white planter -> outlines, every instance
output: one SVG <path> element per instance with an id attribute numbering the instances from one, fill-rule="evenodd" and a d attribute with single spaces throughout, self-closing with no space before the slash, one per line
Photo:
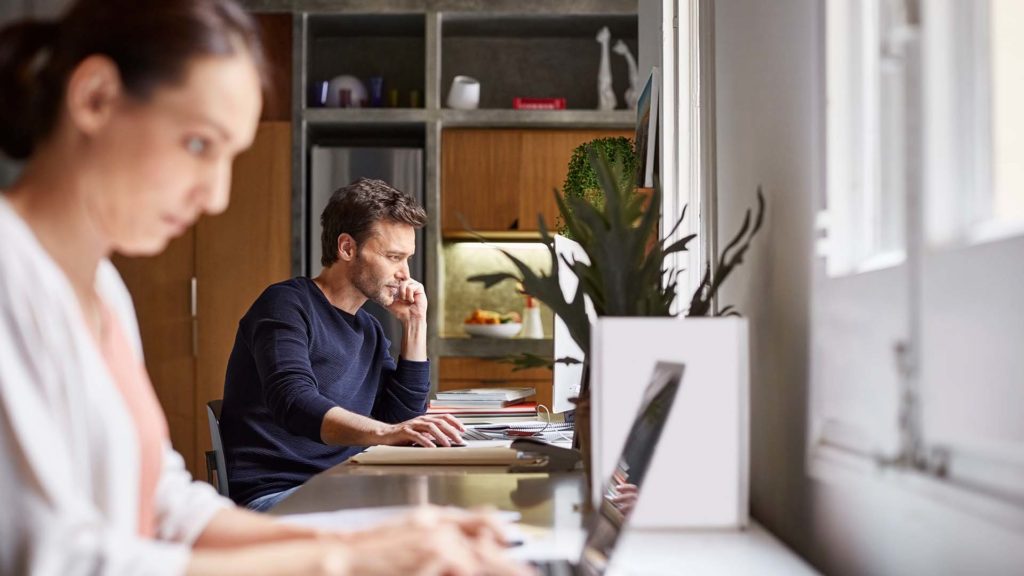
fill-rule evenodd
<path id="1" fill-rule="evenodd" d="M 682 362 L 686 367 L 680 389 L 645 482 L 630 525 L 642 528 L 738 528 L 748 524 L 749 412 L 749 357 L 747 320 L 739 318 L 701 318 L 697 319 L 601 317 L 593 324 L 591 360 L 593 495 L 595 502 L 619 455 L 655 363 L 659 360 Z"/>

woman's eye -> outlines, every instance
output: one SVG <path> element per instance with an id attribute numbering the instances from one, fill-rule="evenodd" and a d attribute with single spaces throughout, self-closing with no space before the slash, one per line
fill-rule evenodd
<path id="1" fill-rule="evenodd" d="M 200 137 L 189 137 L 186 141 L 186 148 L 191 154 L 199 156 L 205 154 L 209 148 L 209 142 L 207 139 Z"/>

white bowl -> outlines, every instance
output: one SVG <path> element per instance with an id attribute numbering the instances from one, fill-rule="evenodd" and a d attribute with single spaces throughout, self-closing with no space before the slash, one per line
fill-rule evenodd
<path id="1" fill-rule="evenodd" d="M 472 324 L 464 323 L 463 328 L 466 333 L 472 336 L 481 337 L 502 338 L 507 339 L 515 337 L 521 330 L 523 324 L 510 322 L 501 324 Z"/>
<path id="2" fill-rule="evenodd" d="M 350 108 L 362 108 L 362 102 L 367 101 L 367 91 L 365 85 L 356 77 L 349 75 L 340 75 L 331 79 L 328 85 L 328 91 L 325 105 L 328 107 L 340 107 L 340 90 L 345 89 L 350 90 Z"/>

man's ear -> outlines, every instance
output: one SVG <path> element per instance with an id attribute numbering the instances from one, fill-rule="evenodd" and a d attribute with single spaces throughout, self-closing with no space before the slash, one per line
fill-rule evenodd
<path id="1" fill-rule="evenodd" d="M 100 55 L 92 55 L 80 62 L 72 72 L 68 81 L 65 99 L 65 105 L 73 126 L 80 132 L 86 135 L 92 135 L 98 132 L 106 125 L 123 93 L 123 87 L 119 71 L 116 65 L 110 58 Z"/>
<path id="2" fill-rule="evenodd" d="M 337 248 L 339 259 L 349 262 L 353 261 L 356 257 L 357 251 L 357 245 L 355 240 L 351 235 L 344 233 L 338 236 Z"/>

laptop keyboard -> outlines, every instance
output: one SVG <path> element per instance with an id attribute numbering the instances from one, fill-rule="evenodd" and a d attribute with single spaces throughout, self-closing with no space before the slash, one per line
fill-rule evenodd
<path id="1" fill-rule="evenodd" d="M 530 563 L 542 576 L 574 576 L 576 572 L 574 565 L 567 561 L 561 559 L 556 561 L 550 561 Z"/>

